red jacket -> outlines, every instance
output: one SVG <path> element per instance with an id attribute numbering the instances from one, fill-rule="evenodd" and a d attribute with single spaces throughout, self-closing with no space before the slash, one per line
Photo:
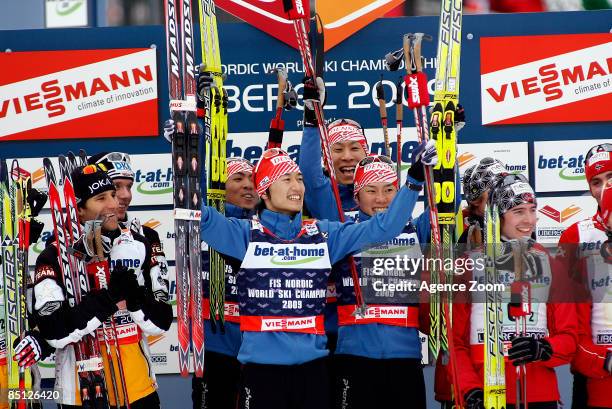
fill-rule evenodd
<path id="1" fill-rule="evenodd" d="M 596 407 L 612 407 L 612 376 L 603 367 L 606 354 L 611 346 L 594 344 L 592 338 L 591 316 L 592 302 L 582 302 L 577 305 L 579 332 L 578 347 L 572 363 L 572 371 L 580 373 L 587 377 L 587 387 L 588 405 Z M 584 264 L 572 247 L 568 247 L 568 251 L 564 252 L 561 259 L 568 267 L 576 282 L 583 281 L 587 272 Z M 566 229 L 561 236 L 559 242 L 560 246 L 567 244 L 579 245 L 581 241 L 578 227 L 579 221 Z M 603 232 L 604 228 L 599 221 L 601 218 L 598 213 L 592 219 L 595 228 Z M 583 289 L 588 293 L 588 288 Z"/>
<path id="2" fill-rule="evenodd" d="M 608 372 L 604 370 L 604 363 L 607 351 L 612 350 L 612 346 L 600 345 L 594 344 L 592 340 L 591 317 L 591 304 L 582 303 L 577 305 L 579 325 L 579 342 L 576 354 L 572 364 L 573 369 L 579 372 L 587 377 L 587 385 L 588 405 L 595 407 L 612 407 L 612 375 Z"/>
<path id="3" fill-rule="evenodd" d="M 551 344 L 553 351 L 553 357 L 547 361 L 540 361 L 527 364 L 527 398 L 529 402 L 546 402 L 557 401 L 559 397 L 556 375 L 554 368 L 569 363 L 575 354 L 577 339 L 577 321 L 575 305 L 571 303 L 556 303 L 548 302 L 546 308 L 548 334 L 546 338 Z M 472 303 L 460 303 L 453 306 L 453 332 L 456 351 L 455 356 L 458 373 L 460 394 L 464 395 L 474 388 L 484 389 L 484 356 L 474 356 L 476 348 L 470 345 L 470 322 Z M 506 381 L 506 399 L 508 403 L 515 403 L 516 393 L 516 372 L 514 367 L 507 359 L 505 363 Z M 563 268 L 557 265 L 554 259 L 549 257 L 553 276 L 551 292 L 556 290 L 555 286 L 557 282 L 565 283 Z"/>

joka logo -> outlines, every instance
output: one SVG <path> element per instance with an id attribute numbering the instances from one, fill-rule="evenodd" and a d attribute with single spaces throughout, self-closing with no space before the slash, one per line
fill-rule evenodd
<path id="1" fill-rule="evenodd" d="M 560 211 L 548 205 L 545 206 L 539 210 L 539 212 L 559 223 L 562 223 L 572 217 L 581 212 L 582 210 L 581 208 L 573 204 Z"/>
<path id="2" fill-rule="evenodd" d="M 576 157 L 571 157 L 566 159 L 563 155 L 559 155 L 558 157 L 546 158 L 542 155 L 539 156 L 538 161 L 538 169 L 559 169 L 559 176 L 561 179 L 570 181 L 581 180 L 585 178 L 584 173 L 584 168 L 585 164 L 583 155 L 582 154 Z"/>
<path id="3" fill-rule="evenodd" d="M 147 172 L 143 173 L 141 170 L 137 170 L 135 174 L 135 181 L 137 184 L 137 191 L 142 194 L 151 195 L 170 194 L 173 190 L 173 181 L 172 179 L 173 175 L 172 168 L 168 167 L 165 173 L 162 169 L 158 169 L 155 171 Z"/>
<path id="4" fill-rule="evenodd" d="M 92 194 L 102 188 L 111 184 L 111 183 L 110 179 L 104 178 L 106 179 L 102 179 L 99 181 L 95 182 L 88 186 L 91 195 Z"/>

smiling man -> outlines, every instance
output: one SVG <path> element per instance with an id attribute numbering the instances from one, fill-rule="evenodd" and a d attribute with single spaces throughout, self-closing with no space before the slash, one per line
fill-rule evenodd
<path id="1" fill-rule="evenodd" d="M 151 246 L 152 254 L 151 282 L 154 296 L 157 300 L 166 301 L 169 299 L 169 279 L 168 274 L 167 261 L 159 235 L 153 228 L 141 224 L 140 220 L 136 218 L 128 218 L 128 210 L 132 200 L 132 190 L 135 174 L 132 168 L 129 154 L 121 152 L 102 152 L 88 158 L 88 162 L 92 164 L 102 164 L 106 170 L 115 188 L 118 205 L 116 211 L 119 222 L 126 227 L 130 228 L 134 232 L 142 235 L 147 239 Z"/>
<path id="2" fill-rule="evenodd" d="M 224 216 L 208 206 L 202 207 L 201 238 L 218 252 L 242 261 L 237 280 L 241 328 L 243 336 L 237 359 L 243 364 L 238 408 L 261 409 L 289 407 L 300 409 L 324 409 L 329 407 L 329 391 L 328 370 L 325 358 L 328 354 L 323 319 L 326 296 L 325 291 L 332 264 L 367 245 L 390 240 L 399 234 L 409 219 L 424 179 L 408 178 L 406 185 L 399 190 L 386 212 L 378 213 L 369 220 L 359 223 L 350 222 L 342 223 L 324 220 L 301 220 L 305 189 L 300 170 L 287 153 L 279 149 L 271 149 L 264 152 L 253 173 L 254 185 L 263 202 L 256 217 L 251 220 L 243 220 Z M 418 156 L 413 167 L 422 169 L 422 162 Z M 320 256 L 308 257 L 315 249 Z"/>

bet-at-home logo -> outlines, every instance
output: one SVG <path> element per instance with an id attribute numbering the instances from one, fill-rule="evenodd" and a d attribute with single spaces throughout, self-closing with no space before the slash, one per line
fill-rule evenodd
<path id="1" fill-rule="evenodd" d="M 578 156 L 566 157 L 563 155 L 547 158 L 542 155 L 540 155 L 537 161 L 538 169 L 559 169 L 559 177 L 564 180 L 572 181 L 583 180 L 585 179 L 584 168 L 585 164 L 584 155 L 582 154 Z"/>
<path id="2" fill-rule="evenodd" d="M 321 248 L 312 248 L 293 246 L 264 246 L 257 244 L 252 255 L 259 257 L 270 257 L 270 263 L 276 265 L 296 265 L 314 262 L 322 259 L 325 255 L 325 249 Z"/>
<path id="3" fill-rule="evenodd" d="M 168 167 L 165 171 L 162 169 L 157 169 L 156 171 L 144 172 L 138 169 L 135 174 L 135 182 L 137 191 L 142 194 L 151 195 L 170 194 L 173 190 L 173 175 L 172 168 Z"/>

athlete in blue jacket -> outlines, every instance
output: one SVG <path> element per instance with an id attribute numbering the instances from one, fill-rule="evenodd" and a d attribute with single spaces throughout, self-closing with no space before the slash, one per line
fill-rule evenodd
<path id="1" fill-rule="evenodd" d="M 355 316 L 355 294 L 352 280 L 348 274 L 349 266 L 345 259 L 333 266 L 332 276 L 336 285 L 339 322 L 338 341 L 334 359 L 335 377 L 334 391 L 335 395 L 335 408 L 352 409 L 379 407 L 398 407 L 410 395 L 411 408 L 422 409 L 426 407 L 425 387 L 421 363 L 421 345 L 419 337 L 419 312 L 418 293 L 407 291 L 394 292 L 391 296 L 386 290 L 379 293 L 387 296 L 385 300 L 367 300 L 368 308 L 364 316 Z M 356 221 L 360 223 L 368 221 L 377 214 L 386 211 L 397 193 L 398 178 L 391 159 L 385 156 L 369 155 L 358 163 L 355 172 L 354 195 L 360 209 Z M 398 235 L 390 241 L 367 250 L 370 256 L 386 258 L 384 254 L 396 255 L 416 258 L 422 255 L 420 245 L 426 243 L 429 238 L 428 231 L 420 231 L 410 220 Z M 365 279 L 362 268 L 361 256 L 355 254 L 354 258 L 361 281 Z M 410 279 L 418 289 L 420 282 L 416 275 Z M 416 169 L 410 172 L 414 176 Z"/>
<path id="2" fill-rule="evenodd" d="M 236 282 L 236 278 L 240 265 L 240 260 L 225 257 L 226 266 L 224 314 L 225 322 L 222 329 L 218 324 L 213 328 L 210 318 L 209 297 L 209 254 L 207 245 L 203 242 L 202 261 L 202 267 L 204 275 L 203 285 L 205 308 L 205 369 L 203 378 L 192 377 L 192 399 L 194 409 L 199 409 L 203 407 L 219 409 L 234 409 L 237 401 L 240 372 L 240 362 L 236 359 L 242 340 L 239 322 L 238 293 Z M 254 210 L 259 199 L 253 186 L 252 177 L 253 166 L 248 160 L 237 157 L 227 158 L 227 171 L 225 216 L 240 219 L 250 219 L 254 214 Z"/>
<path id="3" fill-rule="evenodd" d="M 250 221 L 224 217 L 211 207 L 203 206 L 201 227 L 202 239 L 221 253 L 243 261 L 237 278 L 240 312 L 240 323 L 244 338 L 237 357 L 243 366 L 240 394 L 240 407 L 253 409 L 266 408 L 327 408 L 329 404 L 327 370 L 323 359 L 328 353 L 325 347 L 322 310 L 325 304 L 326 285 L 332 264 L 370 244 L 387 241 L 397 236 L 407 222 L 416 202 L 423 181 L 409 175 L 406 187 L 402 188 L 386 213 L 378 214 L 368 221 L 360 223 L 348 222 L 344 223 L 312 220 L 303 222 L 301 216 L 305 188 L 298 167 L 285 152 L 279 149 L 271 149 L 264 153 L 254 172 L 254 184 L 263 202 L 257 219 Z M 421 168 L 423 162 L 430 164 L 437 159 L 434 146 L 429 146 L 416 157 L 414 168 Z"/>

